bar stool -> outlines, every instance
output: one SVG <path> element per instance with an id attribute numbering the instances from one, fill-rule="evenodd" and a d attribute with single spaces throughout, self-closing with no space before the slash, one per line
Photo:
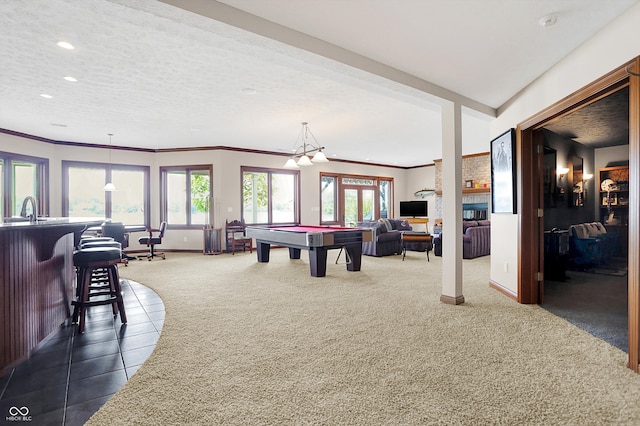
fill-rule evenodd
<path id="1" fill-rule="evenodd" d="M 91 237 L 93 238 L 81 239 L 79 246 L 80 249 L 95 247 L 110 247 L 117 248 L 122 250 L 121 243 L 116 241 L 110 237 Z M 121 263 L 125 264 L 125 266 L 128 266 L 128 258 L 121 251 Z"/>
<path id="2" fill-rule="evenodd" d="M 78 323 L 78 333 L 84 333 L 86 309 L 91 306 L 106 305 L 110 304 L 113 308 L 114 318 L 119 312 L 122 323 L 127 322 L 119 279 L 117 264 L 121 262 L 121 249 L 114 247 L 86 247 L 74 252 L 73 258 L 77 271 L 78 279 L 76 293 L 76 300 L 72 303 L 74 310 L 72 319 L 73 323 Z M 104 297 L 96 298 L 97 296 L 108 296 Z M 98 275 L 95 271 L 101 271 Z"/>
<path id="3" fill-rule="evenodd" d="M 105 237 L 89 236 L 85 236 L 80 239 L 79 246 L 80 246 L 85 243 L 92 242 L 112 242 L 115 240 L 111 237 Z"/>

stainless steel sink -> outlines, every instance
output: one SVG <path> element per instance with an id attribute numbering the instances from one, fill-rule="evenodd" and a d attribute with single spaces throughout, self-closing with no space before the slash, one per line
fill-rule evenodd
<path id="1" fill-rule="evenodd" d="M 4 218 L 4 223 L 17 223 L 30 222 L 30 218 L 28 217 L 16 216 L 11 216 L 13 217 L 8 217 Z M 39 223 L 58 220 L 59 218 L 48 217 L 44 217 L 42 216 L 37 218 L 37 219 L 34 223 Z"/>
<path id="2" fill-rule="evenodd" d="M 30 218 L 26 217 L 15 216 L 11 217 L 5 217 L 4 219 L 4 223 L 10 223 L 25 222 L 29 222 L 30 220 Z"/>

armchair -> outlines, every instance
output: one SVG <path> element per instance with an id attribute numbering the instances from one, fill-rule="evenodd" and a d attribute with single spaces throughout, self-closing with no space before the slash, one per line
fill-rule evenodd
<path id="1" fill-rule="evenodd" d="M 576 267 L 585 268 L 600 263 L 600 245 L 598 239 L 590 236 L 588 228 L 583 223 L 569 226 L 570 242 L 570 260 Z"/>
<path id="2" fill-rule="evenodd" d="M 601 257 L 604 262 L 618 254 L 619 240 L 618 242 L 619 236 L 617 232 L 608 232 L 604 225 L 598 222 L 584 224 L 587 228 L 590 237 L 595 238 L 599 241 Z"/>
<path id="3" fill-rule="evenodd" d="M 150 260 L 155 257 L 161 257 L 164 261 L 165 257 L 165 253 L 159 253 L 155 251 L 155 246 L 161 244 L 167 227 L 167 221 L 162 222 L 159 229 L 148 229 L 149 235 L 138 239 L 138 242 L 143 245 L 147 245 L 149 248 L 149 254 L 142 256 L 138 256 Z"/>

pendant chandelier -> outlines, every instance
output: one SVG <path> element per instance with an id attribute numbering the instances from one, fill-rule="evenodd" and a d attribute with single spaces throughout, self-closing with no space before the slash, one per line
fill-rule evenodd
<path id="1" fill-rule="evenodd" d="M 288 159 L 283 168 L 296 169 L 302 166 L 310 166 L 314 163 L 329 162 L 329 161 L 323 152 L 324 147 L 320 145 L 309 129 L 307 122 L 302 122 L 302 128 L 296 140 L 294 151 L 293 155 Z M 312 158 L 309 157 L 313 154 Z"/>

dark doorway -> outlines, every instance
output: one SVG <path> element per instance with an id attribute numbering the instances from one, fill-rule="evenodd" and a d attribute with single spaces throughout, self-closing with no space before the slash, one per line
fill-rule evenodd
<path id="1" fill-rule="evenodd" d="M 626 148 L 629 154 L 628 167 L 630 178 L 630 206 L 627 247 L 628 251 L 627 297 L 628 301 L 627 326 L 628 338 L 628 367 L 637 372 L 640 372 L 640 264 L 640 251 L 639 224 L 636 217 L 638 200 L 638 167 L 640 167 L 640 79 L 630 72 L 640 65 L 640 57 L 638 57 L 565 98 L 521 123 L 518 127 L 519 173 L 518 184 L 521 191 L 519 210 L 521 214 L 519 224 L 520 241 L 528 241 L 519 247 L 520 260 L 518 282 L 518 302 L 523 303 L 542 303 L 545 295 L 545 280 L 542 272 L 545 266 L 544 241 L 545 222 L 544 215 L 543 155 L 544 149 L 543 129 L 560 121 L 565 117 L 617 92 L 628 87 L 629 106 L 628 110 L 629 130 Z M 595 181 L 592 185 L 591 191 L 595 191 Z M 594 211 L 594 218 L 599 215 Z M 598 282 L 604 282 L 601 277 Z"/>
<path id="2" fill-rule="evenodd" d="M 565 116 L 543 128 L 544 151 L 542 160 L 545 246 L 544 255 L 544 293 L 539 301 L 542 307 L 628 353 L 628 302 L 626 249 L 620 247 L 627 239 L 626 221 L 621 224 L 619 219 L 612 219 L 611 223 L 601 204 L 601 180 L 605 181 L 608 174 L 598 172 L 614 164 L 629 164 L 629 87 L 623 87 L 617 91 Z M 584 241 L 575 235 L 579 226 L 592 231 Z M 600 234 L 596 224 L 602 225 L 607 234 Z M 606 238 L 615 243 L 609 244 Z"/>

